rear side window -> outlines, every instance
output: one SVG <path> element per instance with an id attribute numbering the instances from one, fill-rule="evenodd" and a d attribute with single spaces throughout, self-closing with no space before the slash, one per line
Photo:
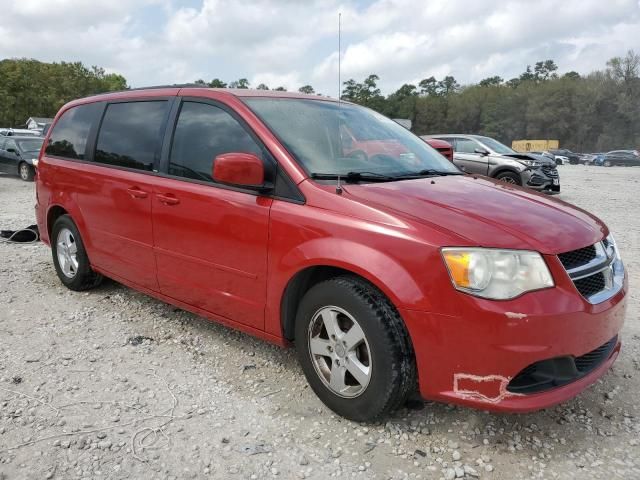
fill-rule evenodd
<path id="1" fill-rule="evenodd" d="M 262 158 L 262 152 L 260 147 L 238 121 L 227 112 L 221 108 L 208 104 L 193 102 L 184 102 L 182 106 L 175 130 L 170 156 L 168 173 L 175 176 L 208 181 L 212 181 L 212 169 L 214 158 L 219 154 L 234 152 L 253 153 Z"/>
<path id="2" fill-rule="evenodd" d="M 87 141 L 91 127 L 101 109 L 101 105 L 97 103 L 91 103 L 70 108 L 63 113 L 54 126 L 49 139 L 45 152 L 48 155 L 56 156 L 73 159 L 86 159 L 86 151 Z"/>
<path id="3" fill-rule="evenodd" d="M 96 150 L 94 158 L 95 162 L 149 171 L 153 170 L 154 162 L 160 155 L 162 134 L 168 109 L 168 101 L 141 101 L 109 104 L 104 115 L 98 136 Z"/>
<path id="4" fill-rule="evenodd" d="M 481 147 L 476 141 L 468 139 L 460 138 L 456 138 L 456 146 L 455 151 L 461 153 L 475 153 L 475 150 L 481 148 Z"/>

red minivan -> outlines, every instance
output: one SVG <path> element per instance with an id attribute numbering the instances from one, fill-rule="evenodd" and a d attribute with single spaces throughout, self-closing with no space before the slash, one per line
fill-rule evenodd
<path id="1" fill-rule="evenodd" d="M 47 136 L 38 164 L 36 214 L 43 241 L 50 245 L 59 279 L 73 291 L 94 287 L 105 276 L 184 309 L 281 345 L 296 345 L 301 366 L 313 390 L 328 407 L 347 418 L 362 421 L 380 417 L 398 406 L 417 389 L 423 398 L 500 411 L 532 411 L 573 398 L 605 373 L 619 354 L 627 281 L 618 248 L 606 226 L 596 217 L 571 205 L 502 182 L 465 174 L 419 138 L 391 120 L 366 108 L 326 98 L 281 92 L 180 87 L 159 87 L 101 95 L 70 102 L 60 110 Z M 367 154 L 353 154 L 353 139 L 345 139 L 344 131 L 367 140 Z"/>

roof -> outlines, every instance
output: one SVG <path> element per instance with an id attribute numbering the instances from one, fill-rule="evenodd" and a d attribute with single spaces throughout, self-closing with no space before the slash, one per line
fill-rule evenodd
<path id="1" fill-rule="evenodd" d="M 29 117 L 26 123 L 27 123 L 31 120 L 33 120 L 35 122 L 40 124 L 40 123 L 44 124 L 53 123 L 54 118 L 36 117 Z"/>
<path id="2" fill-rule="evenodd" d="M 96 100 L 105 97 L 123 97 L 134 96 L 138 93 L 156 90 L 163 91 L 158 95 L 175 95 L 185 90 L 204 90 L 228 95 L 238 97 L 259 97 L 288 98 L 311 99 L 338 102 L 338 100 L 331 97 L 323 96 L 315 94 L 306 94 L 298 92 L 294 92 L 270 90 L 246 89 L 220 88 L 212 88 L 194 84 L 177 84 L 175 85 L 164 85 L 144 87 L 110 92 L 106 92 L 82 98 L 84 99 L 90 98 Z M 76 103 L 74 101 L 69 103 Z M 345 101 L 344 103 L 350 103 Z"/>
<path id="3" fill-rule="evenodd" d="M 0 137 L 0 139 L 21 140 L 39 140 L 37 139 L 44 141 L 44 137 L 40 136 L 30 135 L 23 135 L 19 136 L 17 135 L 15 136 L 4 136 Z"/>

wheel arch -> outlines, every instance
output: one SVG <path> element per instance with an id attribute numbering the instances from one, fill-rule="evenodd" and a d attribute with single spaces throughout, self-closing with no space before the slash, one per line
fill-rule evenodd
<path id="1" fill-rule="evenodd" d="M 329 246 L 331 252 L 344 252 L 349 254 L 349 259 L 335 259 L 331 261 L 324 259 L 311 260 L 293 270 L 286 280 L 275 301 L 279 301 L 279 313 L 277 317 L 278 325 L 274 325 L 277 318 L 273 319 L 274 333 L 279 334 L 287 340 L 293 340 L 295 332 L 295 318 L 300 300 L 309 289 L 318 283 L 337 276 L 350 275 L 360 278 L 382 293 L 396 309 L 405 307 L 429 310 L 428 302 L 419 286 L 412 276 L 399 264 L 382 253 L 362 245 L 346 248 L 334 249 Z M 364 266 L 370 267 L 365 270 Z"/>

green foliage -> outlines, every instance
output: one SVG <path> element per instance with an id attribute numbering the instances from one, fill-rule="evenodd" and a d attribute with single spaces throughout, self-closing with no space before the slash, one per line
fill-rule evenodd
<path id="1" fill-rule="evenodd" d="M 94 66 L 89 68 L 78 62 L 43 63 L 36 60 L 23 58 L 24 59 L 5 59 L 0 62 L 0 127 L 16 127 L 24 125 L 28 117 L 53 117 L 62 105 L 73 99 L 104 92 L 128 89 L 125 77 L 114 73 L 106 73 L 104 69 Z"/>
<path id="2" fill-rule="evenodd" d="M 248 79 L 244 78 L 240 78 L 239 80 L 230 82 L 229 84 L 229 88 L 244 89 L 248 89 L 250 85 Z"/>
<path id="3" fill-rule="evenodd" d="M 269 90 L 269 88 L 266 84 L 262 83 L 260 83 L 256 88 L 259 90 Z"/>
<path id="4" fill-rule="evenodd" d="M 417 85 L 405 84 L 385 98 L 377 87 L 378 75 L 371 75 L 360 84 L 352 79 L 344 83 L 342 98 L 372 108 L 390 117 L 411 119 L 414 132 L 420 135 L 442 133 L 473 133 L 491 136 L 507 144 L 516 139 L 558 139 L 562 147 L 584 152 L 608 151 L 613 149 L 640 148 L 640 56 L 631 51 L 625 56 L 613 58 L 607 64 L 607 69 L 584 76 L 571 71 L 560 77 L 557 73 L 558 67 L 552 59 L 536 62 L 533 68 L 529 65 L 521 75 L 506 82 L 499 76 L 488 77 L 477 84 L 461 88 L 453 76 L 448 76 L 441 80 L 431 77 L 422 80 Z"/>
<path id="5" fill-rule="evenodd" d="M 301 87 L 297 90 L 301 93 L 310 94 L 314 94 L 315 92 L 314 88 L 310 85 L 305 85 Z"/>
<path id="6" fill-rule="evenodd" d="M 212 88 L 225 88 L 227 87 L 227 83 L 226 83 L 221 80 L 217 78 L 215 78 L 210 82 L 208 86 Z"/>

